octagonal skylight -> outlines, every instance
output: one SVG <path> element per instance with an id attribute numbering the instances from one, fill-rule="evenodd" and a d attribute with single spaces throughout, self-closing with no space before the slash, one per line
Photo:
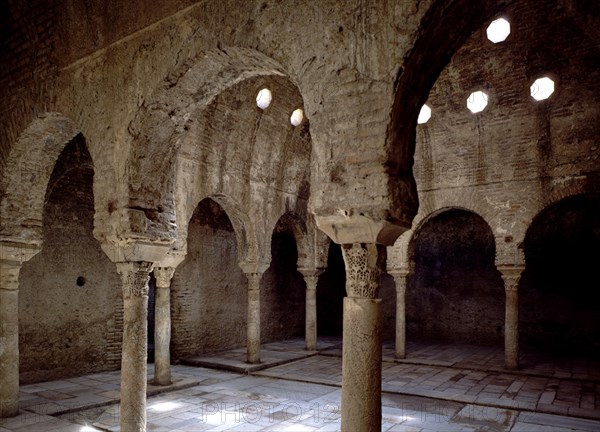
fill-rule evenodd
<path id="1" fill-rule="evenodd" d="M 270 90 L 266 88 L 260 90 L 256 98 L 256 102 L 258 107 L 263 110 L 267 108 L 270 104 L 272 100 L 272 95 Z"/>
<path id="2" fill-rule="evenodd" d="M 428 105 L 424 104 L 421 109 L 418 117 L 417 122 L 419 124 L 423 124 L 427 122 L 431 117 L 431 113 L 432 113 L 431 109 Z"/>
<path id="3" fill-rule="evenodd" d="M 470 94 L 469 98 L 467 100 L 467 108 L 473 113 L 477 113 L 483 111 L 486 107 L 488 103 L 488 96 L 485 92 L 481 91 L 477 91 Z"/>
<path id="4" fill-rule="evenodd" d="M 301 124 L 303 120 L 303 113 L 302 109 L 296 109 L 292 114 L 290 118 L 290 121 L 293 126 L 297 126 Z"/>
<path id="5" fill-rule="evenodd" d="M 510 33 L 510 24 L 507 20 L 503 18 L 498 19 L 493 21 L 488 27 L 486 31 L 487 37 L 491 42 L 496 43 L 503 42 L 507 38 Z"/>
<path id="6" fill-rule="evenodd" d="M 554 81 L 548 77 L 543 77 L 536 80 L 530 87 L 530 93 L 533 98 L 538 101 L 544 100 L 549 98 L 553 94 L 555 87 Z"/>

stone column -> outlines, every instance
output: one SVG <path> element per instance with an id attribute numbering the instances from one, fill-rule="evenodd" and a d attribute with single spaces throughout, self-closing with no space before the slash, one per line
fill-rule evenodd
<path id="1" fill-rule="evenodd" d="M 406 358 L 406 310 L 405 305 L 407 277 L 409 273 L 408 270 L 402 269 L 389 271 L 389 273 L 394 279 L 396 287 L 397 298 L 396 299 L 396 316 L 395 349 L 395 358 L 402 359 Z"/>
<path id="2" fill-rule="evenodd" d="M 26 245 L 0 243 L 0 418 L 18 415 L 19 391 L 19 332 L 18 299 L 19 275 L 22 263 L 30 259 L 39 252 L 39 248 Z"/>
<path id="3" fill-rule="evenodd" d="M 121 375 L 120 430 L 124 432 L 133 432 L 146 431 L 146 399 L 147 377 L 147 325 L 148 287 L 149 274 L 152 270 L 152 262 L 139 261 L 141 262 L 117 262 L 117 269 L 122 278 L 124 307 L 122 360 Z"/>
<path id="4" fill-rule="evenodd" d="M 377 264 L 378 252 L 376 244 L 365 244 L 356 243 L 343 245 L 342 249 L 346 270 L 346 287 L 347 295 L 344 299 L 343 331 L 342 388 L 342 408 L 341 431 L 379 431 L 381 427 L 381 372 L 382 360 L 381 337 L 381 299 L 377 299 L 379 288 L 379 270 Z"/>
<path id="5" fill-rule="evenodd" d="M 502 277 L 504 281 L 506 298 L 505 303 L 505 364 L 507 369 L 518 369 L 519 365 L 519 328 L 518 330 L 519 314 L 518 285 L 523 269 L 520 265 L 513 267 L 499 267 L 498 269 L 501 273 Z"/>
<path id="6" fill-rule="evenodd" d="M 170 285 L 175 269 L 171 267 L 158 267 L 153 269 L 156 280 L 155 301 L 155 331 L 154 335 L 155 351 L 155 362 L 154 385 L 171 385 L 170 352 L 171 325 L 170 306 Z"/>
<path id="7" fill-rule="evenodd" d="M 316 296 L 316 288 L 319 276 L 322 272 L 322 269 L 308 270 L 310 269 L 300 269 L 300 272 L 303 274 L 306 285 L 305 319 L 305 349 L 309 351 L 317 351 L 317 319 Z"/>
<path id="8" fill-rule="evenodd" d="M 248 280 L 248 300 L 247 323 L 247 363 L 256 364 L 260 363 L 260 282 L 263 272 L 249 272 L 245 273 Z"/>

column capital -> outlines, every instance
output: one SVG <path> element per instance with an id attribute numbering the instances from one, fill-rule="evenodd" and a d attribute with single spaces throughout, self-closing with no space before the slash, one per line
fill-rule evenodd
<path id="1" fill-rule="evenodd" d="M 302 274 L 304 278 L 317 278 L 326 270 L 323 268 L 299 268 L 298 271 Z"/>
<path id="2" fill-rule="evenodd" d="M 269 267 L 269 263 L 249 261 L 243 261 L 239 262 L 239 266 L 246 275 L 253 274 L 258 274 L 262 275 Z"/>
<path id="3" fill-rule="evenodd" d="M 395 279 L 398 278 L 405 278 L 409 276 L 412 273 L 410 269 L 406 267 L 407 268 L 396 268 L 388 270 L 387 273 Z"/>
<path id="4" fill-rule="evenodd" d="M 387 272 L 393 277 L 395 283 L 396 289 L 397 294 L 400 295 L 406 291 L 407 278 L 412 272 L 407 268 L 403 268 L 399 269 L 393 269 Z"/>
<path id="5" fill-rule="evenodd" d="M 171 267 L 155 267 L 153 271 L 156 279 L 156 284 L 157 288 L 166 288 L 170 287 L 171 280 L 175 272 L 175 268 Z"/>
<path id="6" fill-rule="evenodd" d="M 506 291 L 516 291 L 518 288 L 518 284 L 520 280 L 522 273 L 524 270 L 524 266 L 520 265 L 516 265 L 514 266 L 497 266 L 498 271 L 501 273 L 501 276 L 504 281 Z"/>
<path id="7" fill-rule="evenodd" d="M 120 274 L 123 284 L 123 296 L 125 299 L 133 297 L 143 297 L 148 295 L 148 287 L 149 275 L 152 270 L 153 264 L 152 262 L 141 261 L 139 262 L 120 262 L 116 263 L 118 273 Z"/>
<path id="8" fill-rule="evenodd" d="M 300 269 L 298 270 L 303 276 L 306 286 L 307 291 L 313 290 L 315 292 L 319 276 L 323 273 L 324 269 L 320 268 L 315 268 L 311 269 Z"/>
<path id="9" fill-rule="evenodd" d="M 342 246 L 342 253 L 346 268 L 346 287 L 348 297 L 376 298 L 379 290 L 379 283 L 378 252 L 377 245 L 373 243 L 361 244 L 357 242 L 352 244 L 346 244 Z"/>

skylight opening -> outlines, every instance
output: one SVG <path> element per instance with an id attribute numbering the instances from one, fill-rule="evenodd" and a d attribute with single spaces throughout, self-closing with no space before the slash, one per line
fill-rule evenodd
<path id="1" fill-rule="evenodd" d="M 265 88 L 261 90 L 260 90 L 256 98 L 256 102 L 258 107 L 263 110 L 264 110 L 269 107 L 270 104 L 272 100 L 272 95 L 270 90 L 266 88 Z"/>
<path id="2" fill-rule="evenodd" d="M 467 100 L 467 108 L 473 113 L 478 113 L 484 110 L 488 103 L 488 96 L 485 92 L 481 91 L 477 91 L 472 93 Z"/>
<path id="3" fill-rule="evenodd" d="M 490 41 L 494 43 L 498 43 L 503 42 L 507 38 L 511 31 L 510 24 L 507 20 L 503 18 L 498 19 L 493 21 L 488 27 L 486 31 L 487 36 Z"/>
<path id="4" fill-rule="evenodd" d="M 427 122 L 431 117 L 431 113 L 432 113 L 431 109 L 428 105 L 424 104 L 421 109 L 418 117 L 417 122 L 419 124 L 423 124 Z"/>
<path id="5" fill-rule="evenodd" d="M 555 88 L 555 84 L 553 80 L 548 77 L 543 77 L 536 80 L 530 87 L 530 95 L 537 101 L 548 99 L 554 92 Z"/>
<path id="6" fill-rule="evenodd" d="M 290 118 L 290 120 L 291 124 L 295 127 L 301 124 L 303 120 L 303 113 L 302 109 L 296 109 L 292 114 Z"/>

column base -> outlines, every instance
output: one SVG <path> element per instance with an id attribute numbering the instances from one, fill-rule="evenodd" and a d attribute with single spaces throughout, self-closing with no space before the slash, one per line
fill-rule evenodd
<path id="1" fill-rule="evenodd" d="M 5 418 L 17 416 L 19 413 L 19 402 L 10 400 L 6 401 L 4 400 L 0 400 L 0 418 Z"/>

